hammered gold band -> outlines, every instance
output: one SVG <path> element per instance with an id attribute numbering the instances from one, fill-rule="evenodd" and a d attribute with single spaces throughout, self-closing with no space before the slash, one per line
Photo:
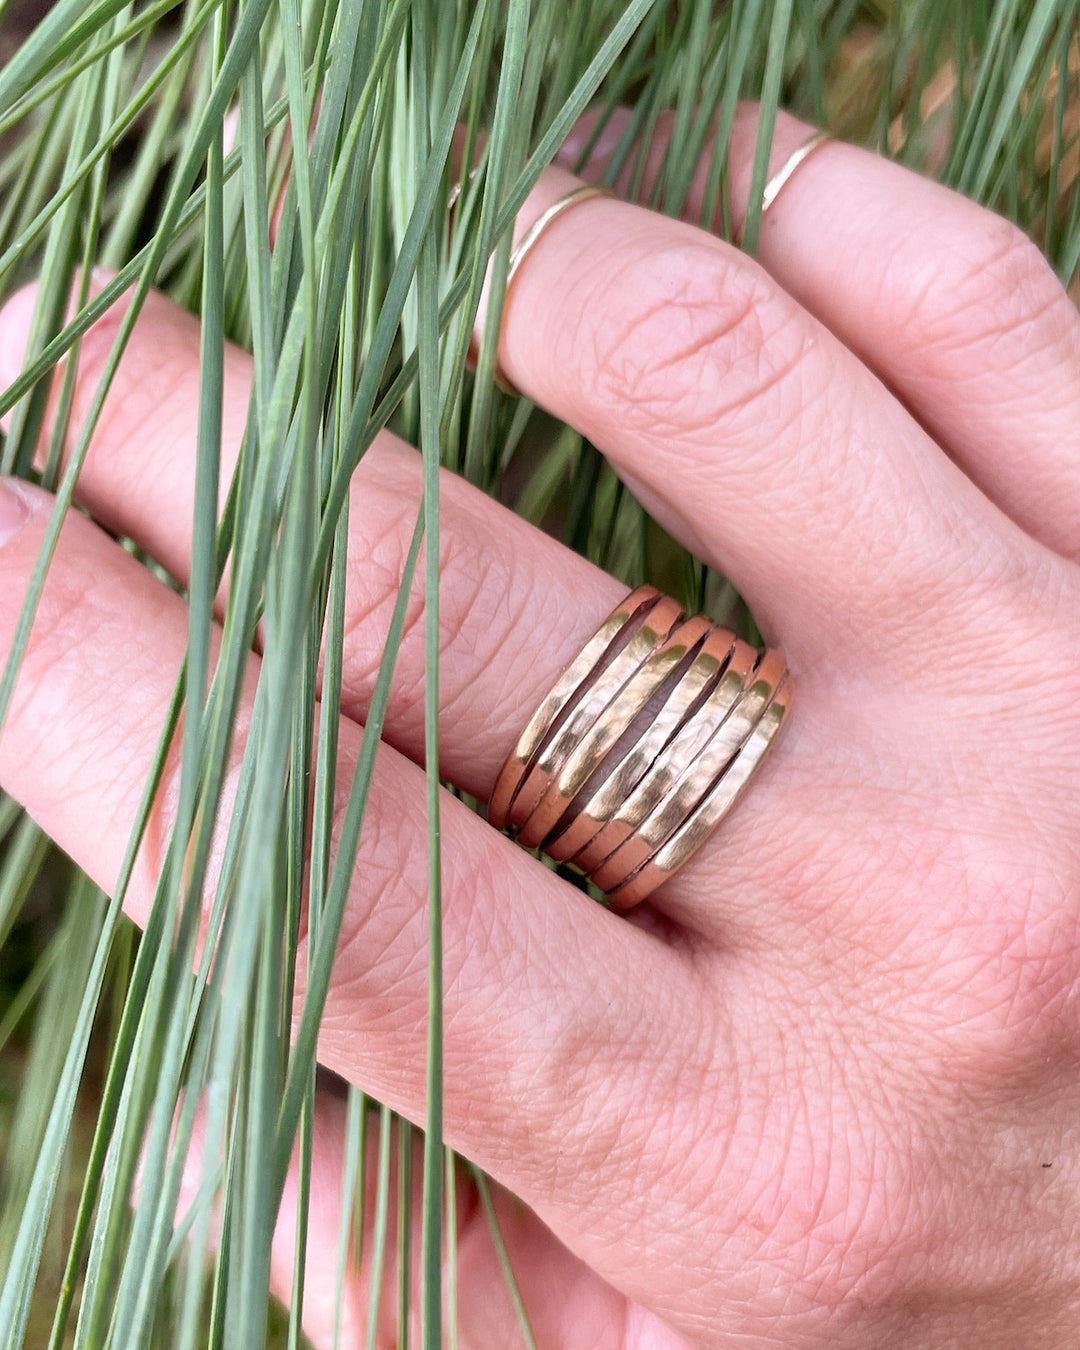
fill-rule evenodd
<path id="1" fill-rule="evenodd" d="M 783 658 L 773 650 L 758 651 L 701 615 L 687 619 L 678 603 L 649 586 L 634 590 L 604 622 L 536 710 L 499 774 L 489 804 L 489 820 L 527 845 L 580 868 L 620 910 L 636 905 L 667 879 L 696 851 L 734 804 L 774 740 L 791 703 L 791 683 Z"/>

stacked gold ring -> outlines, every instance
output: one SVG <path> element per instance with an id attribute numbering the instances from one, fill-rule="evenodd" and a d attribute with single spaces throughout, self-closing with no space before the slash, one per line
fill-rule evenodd
<path id="1" fill-rule="evenodd" d="M 623 910 L 641 901 L 688 859 L 728 813 L 775 738 L 791 703 L 791 681 L 783 659 L 775 650 L 757 650 L 703 616 L 687 617 L 675 601 L 647 585 L 632 592 L 600 627 L 539 706 L 499 774 L 489 805 L 490 822 L 557 860 L 575 864 L 604 892 L 612 905 Z"/>

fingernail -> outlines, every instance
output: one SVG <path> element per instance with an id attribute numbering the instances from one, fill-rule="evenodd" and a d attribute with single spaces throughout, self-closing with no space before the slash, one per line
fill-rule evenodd
<path id="1" fill-rule="evenodd" d="M 6 544 L 22 527 L 29 517 L 29 508 L 25 497 L 20 487 L 11 480 L 0 479 L 0 547 Z"/>

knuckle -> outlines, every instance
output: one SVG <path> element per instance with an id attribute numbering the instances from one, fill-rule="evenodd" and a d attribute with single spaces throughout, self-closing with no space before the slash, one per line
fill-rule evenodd
<path id="1" fill-rule="evenodd" d="M 938 350 L 965 348 L 977 343 L 996 342 L 1022 331 L 1029 348 L 1032 324 L 1065 314 L 1065 294 L 1053 270 L 1037 244 L 1016 224 L 1000 216 L 991 216 L 977 229 L 966 230 L 954 240 L 953 246 L 936 252 L 927 272 L 925 260 L 921 269 L 924 280 L 912 297 L 910 322 L 919 330 L 919 338 Z"/>
<path id="2" fill-rule="evenodd" d="M 734 1110 L 717 1108 L 717 1095 L 712 1089 L 714 1047 L 706 1047 L 703 1025 L 708 1019 L 695 993 L 693 972 L 681 965 L 687 980 L 655 994 L 651 1002 L 631 1013 L 629 1007 L 600 1011 L 587 993 L 579 999 L 567 998 L 545 1009 L 545 1050 L 542 1071 L 533 1074 L 530 1105 L 534 1130 L 558 1142 L 558 1158 L 568 1186 L 576 1174 L 614 1196 L 622 1193 L 629 1204 L 644 1174 L 657 1189 L 674 1195 L 712 1183 L 711 1150 L 700 1147 L 702 1139 L 727 1138 L 733 1130 Z M 650 1096 L 667 1104 L 662 1112 L 642 1111 L 639 1104 Z"/>
<path id="3" fill-rule="evenodd" d="M 971 262 L 970 277 L 974 286 L 983 284 L 993 289 L 1015 291 L 1025 294 L 1031 291 L 1038 292 L 1044 280 L 1054 275 L 1042 252 L 1030 236 L 1015 223 L 1003 217 L 993 215 L 981 244 Z"/>
<path id="4" fill-rule="evenodd" d="M 595 331 L 590 358 L 599 395 L 644 434 L 662 437 L 668 432 L 714 434 L 718 423 L 738 424 L 752 410 L 753 418 L 782 416 L 789 402 L 784 389 L 804 358 L 810 335 L 792 304 L 787 304 L 759 269 L 709 240 L 683 239 L 635 259 L 612 282 L 618 293 L 619 323 Z"/>
<path id="5" fill-rule="evenodd" d="M 836 1318 L 838 1331 L 853 1300 L 865 1311 L 887 1305 L 898 1295 L 912 1253 L 926 1238 L 926 1223 L 907 1153 L 887 1120 L 879 1086 L 869 1101 L 876 1104 L 870 1109 L 854 1090 L 859 1068 L 849 1061 L 845 1076 L 850 1086 L 820 1083 L 777 1094 L 771 1101 L 748 1101 L 741 1137 L 723 1165 L 742 1174 L 733 1202 L 762 1236 L 762 1255 L 796 1309 L 809 1316 Z"/>
<path id="6" fill-rule="evenodd" d="M 1014 1091 L 1017 1080 L 1043 1072 L 1062 1058 L 1074 1059 L 1080 1038 L 1077 989 L 1080 978 L 1080 876 L 1073 869 L 1051 868 L 1040 848 L 999 842 L 992 848 L 981 838 L 954 847 L 958 854 L 949 860 L 961 872 L 963 904 L 933 956 L 933 997 L 943 1060 L 962 1089 L 977 1094 Z"/>

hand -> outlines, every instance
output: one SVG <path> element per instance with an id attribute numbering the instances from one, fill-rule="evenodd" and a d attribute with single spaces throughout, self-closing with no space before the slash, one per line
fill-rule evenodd
<path id="1" fill-rule="evenodd" d="M 628 919 L 594 905 L 449 797 L 444 804 L 447 1141 L 527 1201 L 530 1213 L 499 1203 L 540 1346 L 1060 1347 L 1076 1332 L 1080 1267 L 1080 1008 L 1080 318 L 1035 247 L 1003 220 L 862 150 L 829 143 L 794 175 L 764 221 L 758 264 L 701 230 L 617 200 L 585 200 L 546 231 L 522 268 L 505 320 L 500 362 L 518 388 L 590 437 L 663 525 L 734 581 L 794 673 L 799 696 L 790 722 L 738 808 L 678 876 Z M 112 886 L 186 639 L 184 604 L 85 519 L 69 518 L 0 747 L 0 780 L 101 885 Z M 483 798 L 530 712 L 625 588 L 449 474 L 443 482 L 443 774 Z M 423 1119 L 427 844 L 421 809 L 423 627 L 409 624 L 320 1046 L 321 1060 L 415 1120 Z M 140 319 L 81 479 L 81 503 L 183 577 L 189 564 L 198 358 L 197 324 L 157 296 Z M 421 487 L 416 452 L 385 434 L 361 463 L 352 513 L 341 778 L 354 757 Z M 464 1344 L 509 1345 L 513 1324 L 475 1208 L 465 1210 L 460 1247 Z M 0 645 L 8 643 L 46 519 L 47 497 L 21 488 L 24 519 L 0 552 Z M 227 357 L 225 471 L 231 471 L 247 407 L 250 360 L 234 349 Z M 25 294 L 0 319 L 0 385 L 17 374 L 30 311 Z M 86 408 L 111 334 L 109 318 L 83 342 L 77 405 Z M 745 110 L 731 152 L 732 197 L 745 206 L 755 128 Z M 328 1102 L 315 1175 L 333 1179 L 341 1122 Z M 574 182 L 552 168 L 521 215 L 521 230 Z M 310 1247 L 316 1282 L 337 1226 L 317 1205 Z M 151 845 L 129 896 L 134 919 L 145 916 L 154 881 Z M 810 130 L 783 117 L 773 157 L 778 166 Z M 310 1333 L 325 1344 L 328 1309 L 309 1293 Z M 364 1272 L 357 1273 L 346 1324 L 360 1326 Z M 275 1279 L 289 1291 L 285 1242 Z"/>

